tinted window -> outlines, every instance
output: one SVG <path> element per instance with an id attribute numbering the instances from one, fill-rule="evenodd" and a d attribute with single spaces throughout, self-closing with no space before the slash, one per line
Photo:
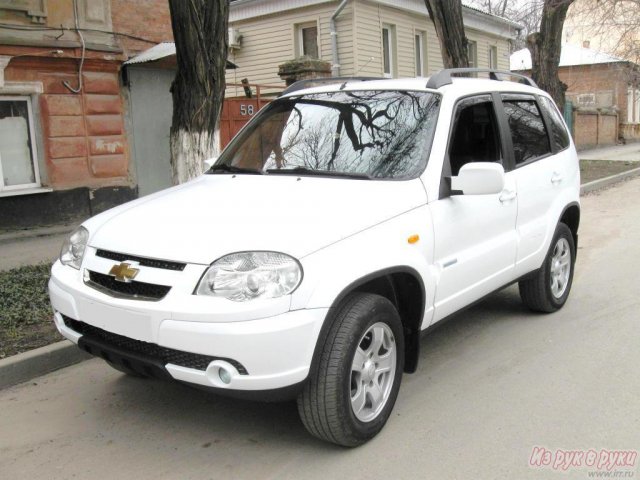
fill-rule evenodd
<path id="1" fill-rule="evenodd" d="M 222 154 L 216 165 L 249 169 L 256 173 L 283 174 L 298 172 L 304 169 L 309 173 L 366 175 L 375 178 L 411 178 L 420 174 L 426 165 L 440 104 L 439 96 L 424 92 L 376 91 L 341 91 L 284 98 L 274 101 L 253 120 Z"/>
<path id="2" fill-rule="evenodd" d="M 566 129 L 561 116 L 553 101 L 545 97 L 540 97 L 541 102 L 541 106 L 547 113 L 551 121 L 551 131 L 553 140 L 557 150 L 563 150 L 568 147 L 570 143 L 569 139 L 569 135 Z"/>
<path id="3" fill-rule="evenodd" d="M 456 176 L 463 165 L 470 162 L 499 162 L 502 158 L 497 124 L 491 96 L 480 96 L 464 100 L 458 105 L 449 150 L 449 156 L 451 167 L 451 175 Z"/>
<path id="4" fill-rule="evenodd" d="M 551 152 L 549 138 L 540 112 L 534 100 L 508 99 L 503 102 L 511 133 L 516 165 L 520 164 L 547 154 Z"/>

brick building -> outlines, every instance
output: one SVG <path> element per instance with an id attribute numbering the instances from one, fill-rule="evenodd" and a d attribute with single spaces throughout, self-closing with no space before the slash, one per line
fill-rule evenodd
<path id="1" fill-rule="evenodd" d="M 637 64 L 582 46 L 563 44 L 559 72 L 560 79 L 567 85 L 566 97 L 573 107 L 573 132 L 576 145 L 580 148 L 588 148 L 596 146 L 614 144 L 620 141 L 633 141 L 640 138 L 640 71 Z M 530 73 L 531 59 L 529 51 L 525 48 L 511 55 L 511 70 Z"/>
<path id="2" fill-rule="evenodd" d="M 0 230 L 75 221 L 91 215 L 137 196 L 136 170 L 132 163 L 127 124 L 128 113 L 126 94 L 122 87 L 122 65 L 128 58 L 162 41 L 173 40 L 167 2 L 163 0 L 0 0 Z"/>

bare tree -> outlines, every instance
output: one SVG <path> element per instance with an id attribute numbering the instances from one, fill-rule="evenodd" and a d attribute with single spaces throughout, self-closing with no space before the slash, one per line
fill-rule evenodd
<path id="1" fill-rule="evenodd" d="M 468 49 L 468 41 L 465 34 L 462 12 L 462 5 L 461 0 L 425 0 L 425 4 L 436 31 L 445 68 L 463 68 L 469 66 Z"/>
<path id="2" fill-rule="evenodd" d="M 569 35 L 574 34 L 576 29 L 580 35 L 579 41 L 590 41 L 591 48 L 595 48 L 637 64 L 640 60 L 640 0 L 576 0 L 570 11 L 571 18 Z"/>
<path id="3" fill-rule="evenodd" d="M 562 32 L 568 9 L 574 0 L 545 0 L 543 8 L 539 31 L 531 33 L 527 36 L 527 46 L 531 54 L 532 64 L 532 77 L 537 84 L 551 95 L 560 108 L 564 106 L 566 86 L 559 78 L 559 67 L 562 42 Z"/>
<path id="4" fill-rule="evenodd" d="M 176 45 L 177 65 L 177 72 L 171 88 L 173 99 L 173 115 L 170 136 L 172 179 L 174 184 L 182 183 L 202 173 L 204 160 L 218 154 L 218 144 L 216 130 L 224 96 L 226 63 L 228 44 L 227 30 L 228 26 L 228 1 L 192 0 L 169 0 L 173 34 Z"/>
<path id="5" fill-rule="evenodd" d="M 544 0 L 475 0 L 468 3 L 477 7 L 490 14 L 500 16 L 506 18 L 519 24 L 523 27 L 519 36 L 512 41 L 512 52 L 526 47 L 526 38 L 529 34 L 539 30 L 543 7 L 544 5 Z"/>
<path id="6" fill-rule="evenodd" d="M 566 85 L 560 81 L 558 73 L 562 43 L 562 34 L 567 12 L 574 0 L 476 0 L 475 5 L 495 14 L 495 7 L 501 8 L 505 17 L 523 25 L 523 34 L 516 43 L 517 47 L 528 48 L 531 54 L 532 66 L 531 76 L 541 88 L 551 94 L 560 108 L 564 105 Z"/>

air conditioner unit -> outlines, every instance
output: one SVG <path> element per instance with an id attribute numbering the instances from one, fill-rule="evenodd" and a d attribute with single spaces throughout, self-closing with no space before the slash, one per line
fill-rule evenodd
<path id="1" fill-rule="evenodd" d="M 239 49 L 241 46 L 241 38 L 242 38 L 239 31 L 233 28 L 229 28 L 228 31 L 228 43 L 230 48 L 235 49 Z"/>

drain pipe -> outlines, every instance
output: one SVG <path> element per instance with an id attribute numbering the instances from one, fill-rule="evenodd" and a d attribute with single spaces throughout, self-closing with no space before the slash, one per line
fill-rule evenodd
<path id="1" fill-rule="evenodd" d="M 330 19 L 330 32 L 332 44 L 332 77 L 340 77 L 340 67 L 338 49 L 338 42 L 336 24 L 336 20 L 337 18 L 348 3 L 349 0 L 342 0 L 338 7 Z"/>

